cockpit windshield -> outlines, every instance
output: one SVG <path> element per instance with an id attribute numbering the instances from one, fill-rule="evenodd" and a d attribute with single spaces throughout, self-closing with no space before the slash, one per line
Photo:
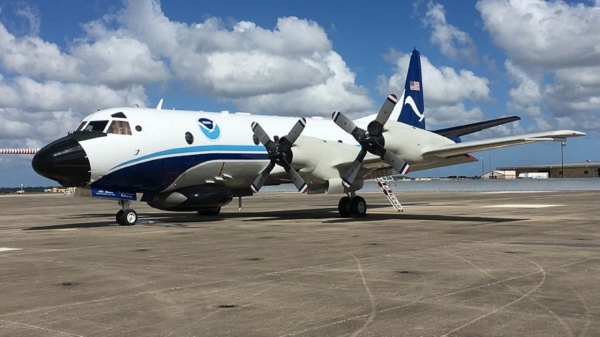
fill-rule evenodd
<path id="1" fill-rule="evenodd" d="M 84 129 L 84 127 L 87 123 L 87 121 L 83 121 L 77 128 L 75 131 L 83 131 Z"/>
<path id="2" fill-rule="evenodd" d="M 111 134 L 115 134 L 130 135 L 132 134 L 129 124 L 127 121 L 118 120 L 114 120 L 111 124 L 107 131 L 107 133 Z"/>
<path id="3" fill-rule="evenodd" d="M 81 131 L 94 132 L 103 132 L 108 122 L 109 121 L 106 120 L 102 121 L 90 121 L 89 124 Z"/>
<path id="4" fill-rule="evenodd" d="M 109 134 L 132 135 L 132 131 L 124 113 L 123 112 L 119 112 L 112 115 L 108 120 L 100 120 L 82 121 L 76 130 L 76 132 L 97 132 Z"/>

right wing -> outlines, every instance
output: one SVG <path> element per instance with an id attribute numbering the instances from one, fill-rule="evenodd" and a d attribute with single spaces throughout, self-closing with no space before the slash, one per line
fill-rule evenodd
<path id="1" fill-rule="evenodd" d="M 576 137 L 585 136 L 585 133 L 571 130 L 560 130 L 558 131 L 553 131 L 513 136 L 466 142 L 434 146 L 424 149 L 423 155 L 433 155 L 441 157 L 448 157 L 467 154 L 469 152 L 474 152 L 505 147 L 544 141 L 564 141 L 569 137 Z"/>

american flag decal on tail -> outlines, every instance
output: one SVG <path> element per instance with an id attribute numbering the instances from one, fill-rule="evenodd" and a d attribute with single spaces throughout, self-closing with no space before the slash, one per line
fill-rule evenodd
<path id="1" fill-rule="evenodd" d="M 420 91 L 420 82 L 416 81 L 410 81 L 410 87 L 409 85 L 410 90 L 415 91 Z"/>

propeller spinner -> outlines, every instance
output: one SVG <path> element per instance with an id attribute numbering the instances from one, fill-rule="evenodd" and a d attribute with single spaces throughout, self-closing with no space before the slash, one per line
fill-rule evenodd
<path id="1" fill-rule="evenodd" d="M 252 191 L 256 193 L 261 189 L 275 165 L 279 165 L 283 167 L 294 184 L 297 188 L 299 192 L 304 193 L 308 190 L 308 186 L 296 170 L 291 167 L 290 164 L 292 157 L 291 147 L 298 138 L 306 126 L 306 118 L 301 118 L 294 126 L 287 135 L 273 141 L 259 124 L 255 122 L 252 123 L 252 130 L 254 134 L 267 150 L 270 161 L 268 165 L 255 180 L 251 186 Z"/>
<path id="2" fill-rule="evenodd" d="M 361 146 L 361 149 L 357 157 L 342 177 L 342 183 L 344 187 L 350 188 L 362 164 L 367 152 L 377 155 L 401 174 L 407 174 L 409 170 L 409 165 L 393 153 L 385 149 L 385 140 L 382 134 L 383 128 L 396 104 L 398 100 L 394 93 L 387 97 L 375 119 L 369 123 L 366 130 L 358 127 L 347 117 L 340 112 L 335 111 L 332 115 L 333 121 L 341 128 L 348 133 L 352 135 Z"/>

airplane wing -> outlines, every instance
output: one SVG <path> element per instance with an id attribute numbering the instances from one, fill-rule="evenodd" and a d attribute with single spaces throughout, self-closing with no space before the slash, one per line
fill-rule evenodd
<path id="1" fill-rule="evenodd" d="M 571 130 L 561 130 L 557 131 L 553 131 L 497 138 L 443 145 L 424 149 L 423 155 L 433 155 L 441 157 L 448 157 L 466 154 L 468 152 L 474 152 L 505 147 L 544 141 L 564 141 L 569 137 L 574 137 L 585 136 L 585 133 Z"/>
<path id="2" fill-rule="evenodd" d="M 432 131 L 433 132 L 443 136 L 451 139 L 484 130 L 489 128 L 508 123 L 522 119 L 517 116 L 506 117 L 497 119 L 480 122 L 458 126 Z"/>

